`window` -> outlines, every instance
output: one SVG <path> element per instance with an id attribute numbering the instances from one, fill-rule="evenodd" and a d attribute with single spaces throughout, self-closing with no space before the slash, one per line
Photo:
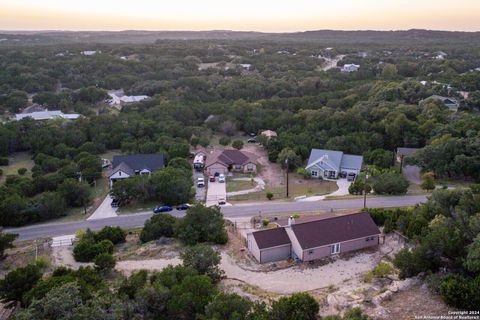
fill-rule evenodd
<path id="1" fill-rule="evenodd" d="M 313 177 L 317 177 L 318 176 L 318 172 L 316 171 L 311 171 L 311 176 Z"/>
<path id="2" fill-rule="evenodd" d="M 242 168 L 242 166 L 240 165 L 235 165 L 235 170 L 241 170 Z"/>
<path id="3" fill-rule="evenodd" d="M 309 254 L 313 254 L 314 251 L 313 250 L 309 250 L 308 253 Z"/>
<path id="4" fill-rule="evenodd" d="M 340 243 L 338 243 L 331 246 L 331 254 L 338 254 L 340 251 Z"/>
<path id="5" fill-rule="evenodd" d="M 248 172 L 249 171 L 253 171 L 254 169 L 254 165 L 252 164 L 248 164 L 247 167 Z"/>

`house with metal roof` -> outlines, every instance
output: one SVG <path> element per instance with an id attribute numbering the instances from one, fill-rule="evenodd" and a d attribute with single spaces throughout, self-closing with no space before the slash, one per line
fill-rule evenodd
<path id="1" fill-rule="evenodd" d="M 346 174 L 351 173 L 358 175 L 362 167 L 363 161 L 363 156 L 346 154 L 341 151 L 318 149 L 312 149 L 306 168 L 306 170 L 310 172 L 311 177 L 316 178 L 337 179 L 342 172 Z"/>
<path id="2" fill-rule="evenodd" d="M 64 114 L 62 111 L 58 110 L 54 110 L 50 111 L 47 109 L 44 111 L 38 111 L 27 113 L 23 113 L 17 114 L 16 113 L 15 118 L 17 121 L 21 120 L 25 118 L 31 118 L 35 120 L 36 121 L 42 121 L 54 119 L 59 119 L 74 120 L 79 118 L 81 114 Z"/>
<path id="3" fill-rule="evenodd" d="M 149 175 L 152 173 L 165 167 L 165 158 L 163 154 L 135 154 L 131 155 L 118 155 L 113 157 L 112 166 L 112 170 L 109 176 L 110 184 L 111 188 L 115 182 L 119 180 L 128 178 L 132 176 L 139 175 Z"/>
<path id="4" fill-rule="evenodd" d="M 249 251 L 260 263 L 272 262 L 291 258 L 302 261 L 312 261 L 323 258 L 337 255 L 343 253 L 378 246 L 381 232 L 368 213 L 364 212 L 357 213 L 338 216 L 330 216 L 305 219 L 300 218 L 296 221 L 292 218 L 288 220 L 288 224 L 276 228 L 258 231 L 247 234 L 247 243 Z"/>

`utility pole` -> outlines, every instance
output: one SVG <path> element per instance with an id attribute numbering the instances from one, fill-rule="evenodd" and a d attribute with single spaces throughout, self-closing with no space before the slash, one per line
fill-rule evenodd
<path id="1" fill-rule="evenodd" d="M 366 171 L 365 175 L 364 184 L 364 191 L 363 189 L 364 195 L 364 209 L 368 208 L 367 207 L 366 203 L 367 197 L 367 186 L 368 174 Z"/>
<path id="2" fill-rule="evenodd" d="M 404 155 L 401 155 L 400 158 L 400 173 L 402 173 L 403 167 L 403 165 Z"/>
<path id="3" fill-rule="evenodd" d="M 286 168 L 286 195 L 288 199 L 289 197 L 289 161 L 288 156 L 285 160 Z"/>

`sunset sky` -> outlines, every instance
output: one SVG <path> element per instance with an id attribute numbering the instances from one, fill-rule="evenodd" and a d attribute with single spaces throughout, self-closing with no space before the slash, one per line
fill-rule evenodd
<path id="1" fill-rule="evenodd" d="M 217 0 L 84 0 L 0 0 L 0 30 L 122 30 L 131 29 L 154 30 L 209 30 L 216 29 L 265 31 L 270 32 L 299 31 L 321 29 L 361 30 L 366 29 L 385 30 L 419 28 L 442 30 L 480 31 L 480 0 L 297 0 L 245 0 L 239 1 Z"/>

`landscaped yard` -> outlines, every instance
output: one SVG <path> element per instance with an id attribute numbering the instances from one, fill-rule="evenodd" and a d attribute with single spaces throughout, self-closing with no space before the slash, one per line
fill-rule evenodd
<path id="1" fill-rule="evenodd" d="M 338 190 L 337 182 L 324 180 L 314 179 L 310 179 L 306 180 L 302 177 L 296 174 L 289 174 L 289 197 L 296 197 L 304 195 L 311 196 L 315 196 L 328 194 Z"/>
<path id="2" fill-rule="evenodd" d="M 31 170 L 34 164 L 30 154 L 26 152 L 18 152 L 8 157 L 9 161 L 9 166 L 0 166 L 3 171 L 3 175 L 0 178 L 0 182 L 5 181 L 7 175 L 18 174 L 18 169 L 22 168 L 26 168 L 28 170 L 25 176 L 31 176 Z"/>

